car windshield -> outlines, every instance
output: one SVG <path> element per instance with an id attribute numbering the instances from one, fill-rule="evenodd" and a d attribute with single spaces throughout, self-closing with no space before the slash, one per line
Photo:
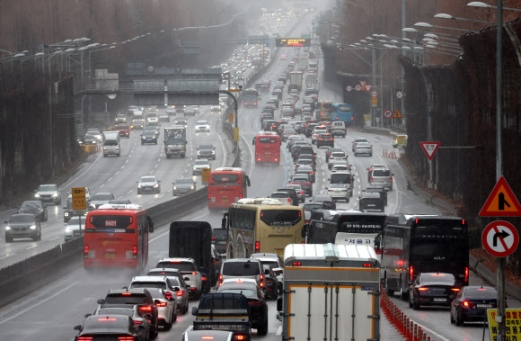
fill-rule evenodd
<path id="1" fill-rule="evenodd" d="M 322 207 L 322 205 L 320 204 L 307 203 L 309 204 L 304 204 L 303 208 L 308 211 L 312 211 L 323 208 Z"/>
<path id="2" fill-rule="evenodd" d="M 38 189 L 38 191 L 57 191 L 57 186 L 55 185 L 40 185 Z"/>
<path id="3" fill-rule="evenodd" d="M 105 299 L 105 303 L 110 304 L 131 304 L 133 305 L 146 303 L 145 302 L 146 297 L 143 295 L 132 294 L 130 295 L 121 295 L 115 294 L 117 295 L 108 295 Z"/>
<path id="4" fill-rule="evenodd" d="M 145 130 L 142 134 L 142 135 L 147 136 L 155 136 L 156 134 L 155 128 L 154 130 Z"/>
<path id="5" fill-rule="evenodd" d="M 196 160 L 194 164 L 197 165 L 207 165 L 209 164 L 208 161 L 204 160 Z"/>
<path id="6" fill-rule="evenodd" d="M 390 176 L 390 170 L 386 169 L 374 169 L 373 172 L 373 176 Z"/>
<path id="7" fill-rule="evenodd" d="M 124 308 L 102 308 L 97 311 L 97 315 L 123 315 L 131 317 L 135 316 L 134 315 L 134 310 L 131 308 L 126 309 Z"/>
<path id="8" fill-rule="evenodd" d="M 197 125 L 206 125 L 209 123 L 205 120 L 199 120 L 201 121 L 197 121 Z"/>
<path id="9" fill-rule="evenodd" d="M 257 298 L 255 291 L 248 289 L 229 289 L 223 288 L 219 290 L 218 291 L 218 292 L 223 293 L 235 293 L 244 295 L 247 298 Z"/>
<path id="10" fill-rule="evenodd" d="M 68 224 L 69 225 L 79 225 L 80 219 L 80 217 L 78 216 L 72 216 L 69 221 Z M 84 227 L 85 221 L 86 216 L 81 216 L 81 225 L 83 225 Z"/>
<path id="11" fill-rule="evenodd" d="M 130 287 L 133 288 L 153 288 L 166 289 L 166 283 L 164 282 L 132 282 Z"/>
<path id="12" fill-rule="evenodd" d="M 192 271 L 196 270 L 194 264 L 190 262 L 185 262 L 175 261 L 169 262 L 171 261 L 163 261 L 158 264 L 157 267 L 164 268 L 174 268 L 179 270 L 177 271 Z"/>
<path id="13" fill-rule="evenodd" d="M 42 203 L 39 201 L 24 201 L 20 208 L 22 210 L 29 210 L 37 208 L 41 208 L 42 207 Z"/>
<path id="14" fill-rule="evenodd" d="M 199 148 L 199 150 L 212 150 L 214 149 L 213 145 L 200 145 Z"/>
<path id="15" fill-rule="evenodd" d="M 30 215 L 29 214 L 25 215 L 14 215 L 10 217 L 9 222 L 10 223 L 30 223 L 35 221 L 35 219 L 34 215 Z"/>
<path id="16" fill-rule="evenodd" d="M 188 185 L 192 185 L 193 184 L 193 180 L 188 178 L 183 178 L 185 179 L 177 179 L 175 182 L 176 185 L 184 184 Z"/>
<path id="17" fill-rule="evenodd" d="M 140 182 L 147 183 L 157 182 L 155 181 L 157 180 L 153 177 L 142 177 L 140 180 Z"/>
<path id="18" fill-rule="evenodd" d="M 464 293 L 465 296 L 471 298 L 487 298 L 485 299 L 497 298 L 497 293 L 496 289 L 492 288 L 488 288 L 480 287 L 478 288 L 466 288 L 466 289 Z"/>
<path id="19" fill-rule="evenodd" d="M 117 146 L 119 144 L 117 140 L 105 140 L 104 143 L 105 146 Z"/>
<path id="20" fill-rule="evenodd" d="M 113 195 L 109 193 L 100 193 L 92 196 L 91 200 L 109 200 L 113 199 Z"/>
<path id="21" fill-rule="evenodd" d="M 272 193 L 271 196 L 273 198 L 287 198 L 291 196 L 288 193 L 284 192 L 274 192 L 276 193 Z"/>

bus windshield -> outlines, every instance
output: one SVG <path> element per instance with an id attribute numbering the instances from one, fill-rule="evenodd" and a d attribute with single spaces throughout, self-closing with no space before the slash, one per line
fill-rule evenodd
<path id="1" fill-rule="evenodd" d="M 92 215 L 90 218 L 90 222 L 94 229 L 94 230 L 104 232 L 107 230 L 120 229 L 125 229 L 132 224 L 132 216 L 116 215 Z"/>
<path id="2" fill-rule="evenodd" d="M 302 220 L 301 216 L 301 212 L 295 210 L 291 211 L 285 210 L 262 210 L 261 213 L 261 220 L 265 223 L 270 226 L 293 226 Z"/>
<path id="3" fill-rule="evenodd" d="M 215 184 L 230 184 L 237 183 L 239 179 L 239 175 L 237 174 L 231 174 L 221 173 L 219 174 L 212 174 L 211 177 L 212 179 Z"/>
<path id="4" fill-rule="evenodd" d="M 257 142 L 269 144 L 273 144 L 278 143 L 279 139 L 278 139 L 274 137 L 259 137 Z"/>

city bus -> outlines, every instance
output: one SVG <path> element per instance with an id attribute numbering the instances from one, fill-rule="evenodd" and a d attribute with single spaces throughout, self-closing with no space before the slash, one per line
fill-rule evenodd
<path id="1" fill-rule="evenodd" d="M 316 114 L 316 119 L 319 121 L 327 121 L 331 120 L 331 114 L 332 106 L 333 106 L 331 101 L 328 101 L 320 100 L 317 107 Z"/>
<path id="2" fill-rule="evenodd" d="M 208 181 L 208 209 L 228 209 L 230 205 L 240 199 L 247 197 L 247 189 L 250 185 L 250 179 L 242 169 L 237 167 L 221 167 L 211 171 Z"/>
<path id="3" fill-rule="evenodd" d="M 346 127 L 350 127 L 354 120 L 353 112 L 353 108 L 350 104 L 342 103 L 334 103 L 332 104 L 331 113 L 331 120 L 333 121 L 337 120 L 342 121 L 344 122 Z"/>
<path id="4" fill-rule="evenodd" d="M 381 239 L 386 219 L 386 215 L 381 213 L 373 213 L 351 212 L 348 211 L 344 212 L 338 212 L 332 216 L 328 215 L 323 215 L 318 219 L 314 218 L 318 215 L 312 214 L 308 229 L 305 232 L 305 239 L 307 244 L 325 244 L 329 243 L 340 244 L 368 244 L 373 246 L 377 255 L 381 256 Z"/>
<path id="5" fill-rule="evenodd" d="M 255 163 L 275 163 L 279 164 L 281 154 L 280 150 L 281 144 L 281 139 L 277 132 L 271 131 L 264 131 L 258 133 L 255 137 L 253 142 L 255 146 Z"/>
<path id="6" fill-rule="evenodd" d="M 303 207 L 284 205 L 279 201 L 271 198 L 246 198 L 240 200 L 236 203 L 232 204 L 222 220 L 222 227 L 228 230 L 227 248 L 226 253 L 228 258 L 248 258 L 253 253 L 276 253 L 283 258 L 285 246 L 289 244 L 303 242 L 302 231 L 305 223 Z"/>
<path id="7" fill-rule="evenodd" d="M 426 272 L 437 272 L 452 273 L 459 285 L 465 286 L 469 284 L 469 253 L 468 230 L 465 220 L 459 217 L 447 217 L 435 215 L 422 215 L 392 214 L 387 217 L 384 229 L 382 244 L 383 251 L 381 264 L 382 274 L 387 291 L 391 296 L 396 292 L 400 292 L 403 300 L 409 298 L 409 285 L 419 273 Z"/>
<path id="8" fill-rule="evenodd" d="M 258 106 L 258 102 L 260 98 L 259 92 L 257 89 L 253 88 L 249 88 L 244 90 L 242 94 L 244 107 L 256 107 Z"/>
<path id="9" fill-rule="evenodd" d="M 143 269 L 147 264 L 148 260 L 148 253 L 149 233 L 153 232 L 153 222 L 143 207 L 135 204 L 103 204 L 96 210 L 88 212 L 85 223 L 84 244 L 84 269 L 101 268 L 127 268 L 139 271 Z"/>

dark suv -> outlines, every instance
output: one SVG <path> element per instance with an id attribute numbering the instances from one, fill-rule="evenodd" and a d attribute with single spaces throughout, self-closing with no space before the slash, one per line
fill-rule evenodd
<path id="1" fill-rule="evenodd" d="M 297 193 L 294 189 L 286 188 L 280 188 L 275 191 L 280 192 L 288 192 L 293 202 L 293 206 L 299 206 L 299 199 Z"/>
<path id="2" fill-rule="evenodd" d="M 227 246 L 226 244 L 228 235 L 228 231 L 227 229 L 219 228 L 213 228 L 212 231 L 212 244 L 214 244 L 217 251 L 221 254 L 225 254 L 226 252 Z"/>
<path id="3" fill-rule="evenodd" d="M 139 305 L 140 312 L 144 314 L 146 313 L 152 315 L 150 334 L 150 339 L 156 339 L 158 332 L 158 310 L 156 305 L 161 303 L 159 300 L 155 301 L 149 291 L 145 288 L 140 288 L 128 289 L 125 287 L 122 289 L 111 289 L 106 295 L 105 299 L 99 299 L 97 303 L 106 307 L 111 304 L 115 304 L 119 305 L 124 304 L 132 306 Z"/>
<path id="4" fill-rule="evenodd" d="M 379 210 L 384 213 L 385 206 L 384 201 L 381 196 L 380 193 L 374 192 L 370 192 L 362 191 L 360 196 L 359 199 L 359 211 L 363 212 L 369 210 Z"/>

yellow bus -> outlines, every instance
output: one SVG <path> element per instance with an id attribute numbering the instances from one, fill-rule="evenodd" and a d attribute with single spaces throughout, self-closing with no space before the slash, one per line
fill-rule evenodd
<path id="1" fill-rule="evenodd" d="M 276 253 L 283 257 L 285 245 L 299 243 L 303 242 L 302 230 L 305 223 L 304 211 L 302 207 L 296 206 L 283 205 L 280 201 L 270 198 L 245 198 L 237 201 L 230 206 L 222 221 L 222 227 L 228 229 L 227 248 L 227 258 L 248 258 L 253 253 Z"/>

